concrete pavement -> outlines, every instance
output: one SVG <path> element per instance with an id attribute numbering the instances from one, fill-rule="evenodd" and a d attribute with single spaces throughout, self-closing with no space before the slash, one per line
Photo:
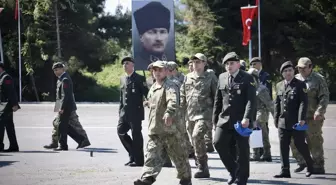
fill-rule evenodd
<path id="1" fill-rule="evenodd" d="M 52 121 L 54 116 L 52 104 L 22 104 L 22 109 L 15 114 L 15 122 L 17 135 L 20 148 L 20 153 L 0 153 L 0 185 L 66 185 L 81 184 L 93 185 L 132 185 L 132 182 L 141 175 L 141 167 L 130 168 L 123 165 L 128 159 L 127 153 L 122 146 L 117 136 L 116 129 L 118 118 L 118 104 L 78 104 L 78 113 L 81 122 L 88 134 L 92 145 L 86 149 L 76 150 L 77 144 L 69 137 L 69 151 L 63 152 L 57 152 L 43 149 L 43 145 L 48 144 L 51 139 Z M 324 143 L 327 175 L 314 175 L 310 178 L 306 178 L 303 173 L 298 174 L 292 173 L 292 179 L 274 179 L 272 176 L 280 171 L 278 136 L 277 131 L 273 126 L 272 118 L 270 118 L 270 134 L 272 147 L 273 163 L 251 162 L 251 172 L 249 184 L 305 184 L 328 185 L 336 184 L 336 161 L 334 158 L 336 155 L 335 133 L 336 129 L 336 105 L 330 105 L 328 109 L 324 126 Z M 193 185 L 225 184 L 228 174 L 223 165 L 219 159 L 218 154 L 215 152 L 209 155 L 209 162 L 211 178 L 202 180 L 193 179 Z M 178 184 L 176 177 L 176 170 L 173 168 L 164 168 L 158 178 L 155 184 L 164 185 L 169 185 Z M 145 144 L 147 140 L 147 119 L 143 123 Z M 295 160 L 292 160 L 291 167 L 292 172 L 296 167 Z M 193 174 L 196 170 L 193 159 L 191 162 Z M 6 149 L 8 146 L 7 137 L 5 141 Z M 93 151 L 93 157 L 90 157 L 90 151 Z"/>

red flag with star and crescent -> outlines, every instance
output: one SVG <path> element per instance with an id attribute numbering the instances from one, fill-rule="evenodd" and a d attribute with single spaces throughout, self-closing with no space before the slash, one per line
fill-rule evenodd
<path id="1" fill-rule="evenodd" d="M 244 46 L 248 45 L 249 42 L 251 38 L 251 32 L 252 20 L 255 18 L 258 8 L 257 6 L 247 6 L 245 7 L 241 7 L 241 13 L 243 29 L 243 39 L 242 43 Z"/>

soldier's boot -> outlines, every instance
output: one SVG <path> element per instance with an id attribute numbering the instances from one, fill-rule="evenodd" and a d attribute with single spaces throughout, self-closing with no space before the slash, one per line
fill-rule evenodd
<path id="1" fill-rule="evenodd" d="M 84 148 L 91 145 L 91 144 L 88 139 L 84 139 L 83 141 L 79 143 L 76 149 L 83 148 Z"/>
<path id="2" fill-rule="evenodd" d="M 198 169 L 194 175 L 194 178 L 209 178 L 210 176 L 209 170 L 207 162 L 207 160 L 199 160 Z"/>
<path id="3" fill-rule="evenodd" d="M 278 174 L 273 177 L 275 178 L 291 178 L 291 175 L 289 169 L 285 169 L 283 170 Z"/>
<path id="4" fill-rule="evenodd" d="M 51 144 L 47 145 L 44 146 L 45 149 L 54 149 L 58 148 L 58 142 L 56 141 L 57 142 L 52 141 Z"/>
<path id="5" fill-rule="evenodd" d="M 257 149 L 253 149 L 253 153 L 251 158 L 250 156 L 250 161 L 260 161 L 260 152 L 259 148 L 255 148 Z"/>
<path id="6" fill-rule="evenodd" d="M 270 148 L 264 148 L 263 154 L 260 159 L 261 161 L 272 162 L 272 159 L 271 152 Z"/>
<path id="7" fill-rule="evenodd" d="M 306 164 L 299 164 L 299 167 L 293 171 L 296 173 L 298 173 L 304 170 L 307 166 Z"/>
<path id="8" fill-rule="evenodd" d="M 173 166 L 171 161 L 169 157 L 168 158 L 167 157 L 163 166 L 164 167 L 172 167 Z"/>
<path id="9" fill-rule="evenodd" d="M 206 145 L 206 147 L 207 153 L 211 153 L 215 151 L 212 143 L 210 143 Z"/>
<path id="10" fill-rule="evenodd" d="M 156 179 L 152 178 L 148 177 L 150 178 L 136 179 L 138 180 L 134 181 L 134 185 L 151 185 L 156 181 L 154 180 Z"/>
<path id="11" fill-rule="evenodd" d="M 179 183 L 179 185 L 192 185 L 192 183 L 191 179 L 181 179 Z"/>

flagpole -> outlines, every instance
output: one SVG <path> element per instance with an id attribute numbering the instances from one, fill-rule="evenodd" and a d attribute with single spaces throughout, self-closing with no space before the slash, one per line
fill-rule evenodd
<path id="1" fill-rule="evenodd" d="M 1 63 L 4 63 L 3 48 L 2 44 L 2 40 L 1 27 L 0 30 L 0 48 L 1 54 L 0 52 L 1 56 Z"/>
<path id="2" fill-rule="evenodd" d="M 251 37 L 253 36 L 250 37 L 249 46 L 249 61 L 251 61 L 252 57 L 252 38 Z M 250 35 L 251 35 L 253 34 L 251 34 L 252 30 L 253 29 L 248 30 L 250 31 Z M 248 4 L 248 7 L 250 7 L 250 4 Z"/>
<path id="3" fill-rule="evenodd" d="M 17 8 L 18 8 L 18 35 L 19 55 L 19 99 L 21 103 L 22 101 L 22 80 L 21 75 L 22 77 L 21 73 L 22 69 L 21 71 L 21 36 L 20 19 L 21 15 L 20 6 L 20 0 L 16 1 L 18 2 Z"/>
<path id="4" fill-rule="evenodd" d="M 261 2 L 260 1 L 262 0 L 259 0 L 258 3 L 257 7 L 258 5 L 258 57 L 261 57 L 261 29 L 260 14 L 260 6 Z"/>

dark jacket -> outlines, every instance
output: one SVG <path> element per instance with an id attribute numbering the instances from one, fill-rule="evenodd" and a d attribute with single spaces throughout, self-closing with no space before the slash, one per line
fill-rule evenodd
<path id="1" fill-rule="evenodd" d="M 14 87 L 14 83 L 12 77 L 8 74 L 5 72 L 3 72 L 0 76 L 0 81 L 2 78 L 1 87 L 1 100 L 0 113 L 2 113 L 6 111 L 13 111 L 12 108 L 14 106 L 19 106 L 18 102 L 17 93 Z"/>
<path id="2" fill-rule="evenodd" d="M 73 83 L 68 73 L 65 73 L 59 77 L 57 81 L 56 96 L 56 104 L 58 104 L 57 107 L 60 107 L 60 111 L 61 110 L 68 113 L 77 110 L 77 107 L 75 101 L 73 90 Z"/>
<path id="3" fill-rule="evenodd" d="M 294 77 L 286 89 L 285 84 L 284 80 L 280 82 L 276 85 L 276 96 L 274 114 L 274 123 L 276 127 L 287 129 L 292 129 L 292 126 L 297 123 L 301 120 L 306 120 L 306 116 L 308 105 L 308 101 L 306 85 L 305 83 L 295 78 Z"/>
<path id="4" fill-rule="evenodd" d="M 255 84 L 252 76 L 244 71 L 240 70 L 236 77 L 235 77 L 233 82 L 229 87 L 229 76 L 230 76 L 228 72 L 222 73 L 219 77 L 218 85 L 216 94 L 215 98 L 213 118 L 213 123 L 219 127 L 227 126 L 232 129 L 234 124 L 238 121 L 242 121 L 244 117 L 250 120 L 250 127 L 252 127 L 252 123 L 255 112 L 256 106 L 256 84 Z"/>
<path id="5" fill-rule="evenodd" d="M 120 96 L 119 117 L 124 121 L 137 121 L 144 120 L 144 109 L 143 105 L 144 97 L 146 97 L 148 93 L 148 88 L 147 86 L 145 77 L 140 75 L 135 72 L 130 76 L 128 80 L 126 76 L 121 77 L 120 82 Z"/>
<path id="6" fill-rule="evenodd" d="M 271 98 L 273 99 L 272 90 L 272 82 L 269 74 L 263 70 L 261 70 L 259 74 L 259 79 L 261 84 L 262 84 L 268 88 Z"/>

